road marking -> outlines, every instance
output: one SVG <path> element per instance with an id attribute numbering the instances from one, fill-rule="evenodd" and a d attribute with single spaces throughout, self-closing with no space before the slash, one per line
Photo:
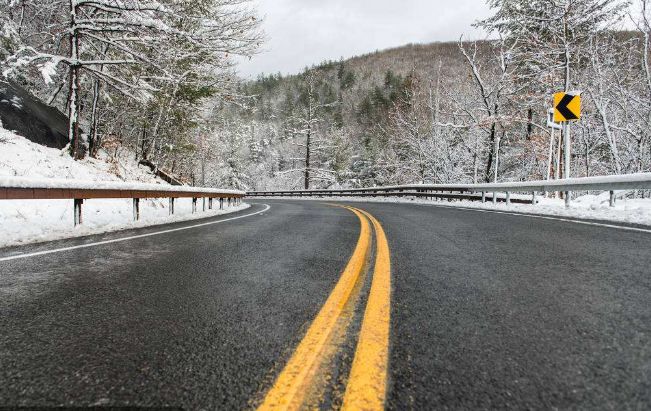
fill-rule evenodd
<path id="1" fill-rule="evenodd" d="M 148 237 L 197 228 L 221 223 L 249 217 L 263 213 L 269 210 L 272 207 L 264 203 L 265 209 L 253 213 L 225 219 L 183 227 L 144 234 L 96 242 L 73 246 L 50 250 L 46 250 L 37 252 L 21 254 L 0 258 L 0 262 L 15 260 L 39 256 L 79 249 L 94 247 L 109 244 L 121 242 Z"/>
<path id="2" fill-rule="evenodd" d="M 379 221 L 367 212 L 359 210 L 372 221 L 376 236 L 376 257 L 373 278 L 355 354 L 342 406 L 342 410 L 383 410 L 385 405 L 388 368 L 390 321 L 391 287 L 390 254 L 388 243 L 383 229 Z"/>
<path id="3" fill-rule="evenodd" d="M 357 200 L 353 198 L 344 198 L 333 201 L 348 202 L 356 202 L 368 204 L 405 204 L 419 206 L 424 206 L 473 211 L 502 214 L 532 218 L 536 218 L 587 225 L 623 230 L 628 231 L 639 232 L 651 234 L 651 229 L 624 226 L 613 224 L 593 222 L 594 221 L 583 221 L 579 219 L 575 219 L 541 215 L 531 214 L 523 212 L 511 212 L 495 210 L 477 208 L 452 205 L 443 205 L 437 204 L 406 202 L 370 201 L 363 199 Z M 322 200 L 304 198 L 302 199 L 290 199 L 296 201 L 320 201 Z M 286 198 L 277 198 L 286 200 Z"/>
<path id="4" fill-rule="evenodd" d="M 313 390 L 313 385 L 319 370 L 326 360 L 329 345 L 337 329 L 337 324 L 348 303 L 353 295 L 362 273 L 365 268 L 371 245 L 371 230 L 367 219 L 358 211 L 351 209 L 357 215 L 361 224 L 360 235 L 355 249 L 337 284 L 279 376 L 263 401 L 258 410 L 297 410 L 302 408 L 307 398 L 307 393 Z"/>
<path id="5" fill-rule="evenodd" d="M 594 222 L 578 220 L 567 218 L 549 216 L 530 214 L 526 213 L 512 212 L 476 208 L 459 206 L 450 206 L 422 204 L 417 204 L 420 205 L 431 206 L 443 208 L 458 209 L 468 211 L 476 211 L 480 212 L 500 214 L 524 217 L 565 222 L 609 228 L 646 233 L 651 233 L 651 229 L 646 229 L 634 227 L 620 226 L 621 225 Z"/>

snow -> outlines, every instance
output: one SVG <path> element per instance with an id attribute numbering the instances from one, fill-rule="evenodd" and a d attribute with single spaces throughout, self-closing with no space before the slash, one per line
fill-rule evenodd
<path id="1" fill-rule="evenodd" d="M 22 101 L 19 97 L 15 96 L 11 99 L 11 101 L 12 105 L 16 108 L 20 110 L 22 110 L 23 106 L 22 105 Z"/>
<path id="2" fill-rule="evenodd" d="M 83 225 L 73 227 L 73 200 L 50 200 L 46 201 L 24 200 L 0 200 L 0 223 L 2 227 L 2 237 L 0 237 L 0 247 L 26 244 L 108 232 L 211 217 L 231 213 L 249 208 L 248 204 L 226 208 L 222 210 L 214 210 L 203 212 L 201 202 L 197 205 L 199 211 L 193 215 L 191 211 L 191 199 L 176 199 L 175 204 L 175 214 L 169 217 L 167 200 L 140 200 L 140 220 L 136 222 L 132 221 L 132 203 L 130 199 L 85 200 L 83 207 Z M 215 200 L 213 207 L 219 208 L 219 203 Z"/>
<path id="3" fill-rule="evenodd" d="M 169 216 L 167 199 L 149 199 L 140 201 L 140 221 L 133 222 L 132 199 L 101 199 L 85 200 L 83 207 L 83 224 L 75 228 L 73 222 L 73 200 L 0 200 L 0 247 L 39 242 L 173 222 L 204 218 L 242 210 L 248 208 L 247 204 L 222 210 L 202 211 L 202 204 L 200 199 L 197 213 L 192 215 L 191 198 L 175 200 L 175 215 Z M 101 153 L 101 158 L 75 161 L 65 152 L 36 144 L 7 130 L 0 128 L 0 186 L 23 187 L 28 186 L 70 188 L 98 188 L 173 191 L 186 190 L 190 187 L 170 186 L 155 177 L 146 167 L 137 165 L 132 159 L 132 153 L 125 151 L 111 160 L 107 153 Z M 215 200 L 213 207 L 218 209 L 219 203 Z M 226 192 L 240 193 L 232 190 L 218 190 Z"/>
<path id="4" fill-rule="evenodd" d="M 127 176 L 130 181 L 146 183 L 161 183 L 146 167 L 140 167 L 126 157 L 129 153 L 120 154 L 115 162 L 109 162 L 107 153 L 100 153 L 101 159 L 86 158 L 80 161 L 73 161 L 66 152 L 38 145 L 10 131 L 0 128 L 0 177 L 58 178 L 65 179 L 94 180 L 107 182 L 111 181 L 116 182 L 127 180 Z"/>
<path id="5" fill-rule="evenodd" d="M 52 77 L 56 76 L 57 70 L 58 61 L 47 61 L 37 66 L 40 71 L 46 86 L 53 83 Z"/>

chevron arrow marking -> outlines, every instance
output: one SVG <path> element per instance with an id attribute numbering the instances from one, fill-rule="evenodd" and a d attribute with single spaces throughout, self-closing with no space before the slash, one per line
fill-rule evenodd
<path id="1" fill-rule="evenodd" d="M 565 122 L 580 119 L 581 113 L 581 99 L 579 95 L 576 95 L 564 93 L 556 93 L 554 96 L 554 109 L 555 107 L 554 118 L 554 122 Z"/>

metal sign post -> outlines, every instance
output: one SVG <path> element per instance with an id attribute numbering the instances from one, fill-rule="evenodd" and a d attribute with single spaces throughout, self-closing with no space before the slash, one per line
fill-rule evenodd
<path id="1" fill-rule="evenodd" d="M 562 125 L 554 121 L 554 117 L 555 109 L 551 107 L 548 111 L 547 125 L 550 129 L 550 138 L 548 158 L 547 180 L 551 180 L 552 176 L 552 168 L 556 169 L 555 170 L 555 179 L 559 179 L 559 173 L 558 171 L 560 163 L 560 158 L 555 158 L 554 153 L 554 146 L 556 141 L 555 130 L 562 130 Z M 560 145 L 557 150 L 560 155 Z M 559 136 L 559 144 L 561 140 L 561 136 Z M 546 193 L 546 195 L 551 195 L 551 193 Z M 556 192 L 556 196 L 558 196 L 558 192 Z"/>
<path id="2" fill-rule="evenodd" d="M 570 161 L 571 157 L 570 153 L 571 147 L 571 135 L 570 137 L 571 127 L 567 121 L 563 123 L 564 155 L 564 178 L 566 179 L 570 178 Z M 565 206 L 569 208 L 571 199 L 571 193 L 567 190 L 564 195 L 565 199 Z"/>
<path id="3" fill-rule="evenodd" d="M 571 92 L 562 92 L 554 94 L 554 113 L 553 117 L 554 122 L 562 124 L 563 132 L 562 130 L 564 145 L 564 179 L 570 178 L 571 146 L 571 127 L 570 122 L 579 120 L 581 116 L 581 91 L 573 91 Z M 571 195 L 570 191 L 565 191 L 565 203 L 566 207 L 570 207 Z"/>

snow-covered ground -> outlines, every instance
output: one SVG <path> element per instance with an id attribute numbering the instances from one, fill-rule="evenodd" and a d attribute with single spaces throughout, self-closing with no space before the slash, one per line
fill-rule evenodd
<path id="1" fill-rule="evenodd" d="M 563 217 L 616 222 L 651 226 L 651 198 L 632 198 L 633 192 L 617 192 L 617 199 L 615 207 L 609 207 L 609 193 L 603 193 L 599 195 L 584 195 L 573 200 L 570 209 L 566 208 L 564 200 L 560 199 L 538 197 L 539 203 L 535 205 L 517 204 L 512 204 L 508 206 L 504 203 L 494 204 L 490 202 L 483 203 L 472 201 L 437 201 L 407 198 L 369 198 L 357 197 L 297 198 L 303 200 L 333 201 L 406 203 L 451 207 L 460 207 L 548 215 Z"/>
<path id="2" fill-rule="evenodd" d="M 83 224 L 75 228 L 73 222 L 73 200 L 0 200 L 0 247 L 52 240 L 105 232 L 208 217 L 237 211 L 249 208 L 247 204 L 222 210 L 202 211 L 201 199 L 198 206 L 199 212 L 192 215 L 191 199 L 177 199 L 175 203 L 175 215 L 169 216 L 167 199 L 140 200 L 140 221 L 132 222 L 132 199 L 85 200 L 83 207 Z M 122 181 L 167 185 L 152 174 L 148 168 L 137 165 L 130 157 L 131 153 L 125 152 L 110 161 L 107 153 L 101 153 L 101 159 L 88 158 L 80 161 L 73 161 L 66 153 L 36 144 L 7 130 L 0 128 L 0 178 L 5 177 L 54 178 L 64 179 L 89 180 L 101 182 Z M 218 208 L 218 201 L 213 204 Z"/>
<path id="3" fill-rule="evenodd" d="M 74 161 L 64 152 L 33 143 L 25 138 L 11 132 L 0 127 L 0 177 L 58 178 L 67 179 L 107 181 L 134 181 L 146 183 L 166 184 L 154 176 L 146 167 L 139 165 L 125 157 L 130 153 L 125 152 L 113 162 L 107 161 L 109 156 L 104 152 L 100 152 L 100 159 L 87 158 L 80 161 Z"/>

